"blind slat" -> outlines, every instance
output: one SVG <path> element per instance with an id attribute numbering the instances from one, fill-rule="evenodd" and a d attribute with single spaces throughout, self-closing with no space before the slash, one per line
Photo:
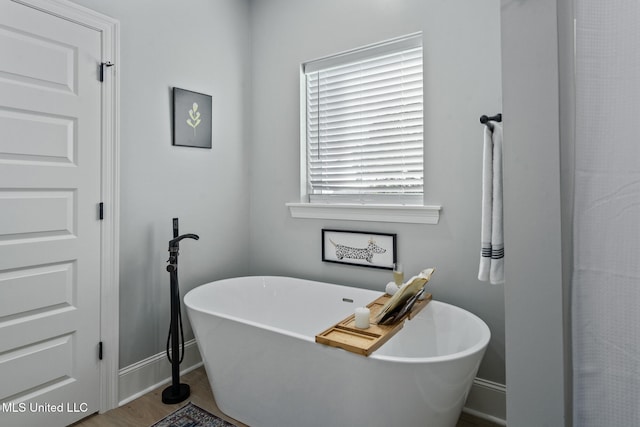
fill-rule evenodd
<path id="1" fill-rule="evenodd" d="M 405 67 L 400 64 L 396 67 L 380 70 L 375 73 L 351 75 L 343 79 L 335 79 L 329 78 L 323 75 L 319 75 L 317 79 L 310 79 L 308 85 L 310 94 L 315 95 L 319 92 L 329 92 L 337 90 L 343 91 L 366 87 L 387 86 L 399 81 L 403 81 L 407 82 L 421 79 L 422 75 L 422 63 Z"/>
<path id="2" fill-rule="evenodd" d="M 336 102 L 320 104 L 318 103 L 309 105 L 307 111 L 308 116 L 325 117 L 329 117 L 347 113 L 351 113 L 360 110 L 365 112 L 379 110 L 386 106 L 397 105 L 395 106 L 410 105 L 422 109 L 422 88 L 411 89 L 393 93 L 378 94 L 370 96 L 360 97 L 357 103 L 347 99 L 336 100 Z"/>
<path id="3" fill-rule="evenodd" d="M 309 168 L 310 172 L 317 170 L 329 170 L 333 168 L 339 168 L 344 167 L 351 168 L 372 166 L 381 165 L 393 165 L 398 167 L 411 164 L 420 166 L 422 163 L 417 155 L 407 156 L 403 156 L 389 157 L 386 153 L 376 156 L 372 156 L 364 159 L 354 155 L 350 158 L 335 158 L 325 162 L 311 162 Z M 416 149 L 412 154 L 418 153 L 419 149 Z"/>
<path id="4" fill-rule="evenodd" d="M 404 131 L 406 133 L 399 133 L 397 128 L 390 128 L 371 130 L 368 132 L 361 132 L 350 134 L 326 135 L 324 136 L 321 134 L 316 137 L 316 144 L 329 146 L 332 144 L 340 142 L 350 142 L 358 146 L 369 145 L 376 145 L 378 139 L 398 137 L 407 136 L 413 139 L 423 133 L 423 125 L 416 125 L 414 126 L 400 129 L 400 132 Z"/>
<path id="5" fill-rule="evenodd" d="M 330 139 L 334 136 L 343 136 L 364 134 L 369 135 L 374 132 L 381 131 L 391 131 L 395 133 L 398 128 L 422 128 L 422 118 L 418 115 L 401 115 L 398 117 L 381 117 L 380 121 L 376 122 L 371 120 L 349 120 L 322 125 L 316 130 L 314 129 L 308 134 Z"/>
<path id="6" fill-rule="evenodd" d="M 358 90 L 345 90 L 340 91 L 336 90 L 332 91 L 320 91 L 318 95 L 319 99 L 313 97 L 309 99 L 309 105 L 323 106 L 325 108 L 330 108 L 342 102 L 349 101 L 360 103 L 370 103 L 378 98 L 384 99 L 384 95 L 396 97 L 402 97 L 404 93 L 412 93 L 416 95 L 422 91 L 422 81 L 416 80 L 408 80 L 406 81 L 397 81 L 387 85 L 378 85 L 367 88 L 359 87 Z"/>

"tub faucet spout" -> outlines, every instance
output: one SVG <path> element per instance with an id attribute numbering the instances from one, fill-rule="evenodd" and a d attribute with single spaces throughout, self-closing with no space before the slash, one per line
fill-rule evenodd
<path id="1" fill-rule="evenodd" d="M 199 240 L 199 236 L 198 235 L 189 233 L 190 234 L 184 234 L 177 237 L 169 241 L 169 247 L 170 251 L 173 248 L 178 248 L 179 246 L 179 242 L 184 239 L 187 238 L 193 239 L 195 240 Z"/>
<path id="2" fill-rule="evenodd" d="M 199 240 L 199 236 L 195 234 L 190 234 L 181 235 L 169 241 L 169 249 L 170 256 L 168 261 L 166 261 L 170 264 L 166 268 L 168 272 L 172 273 L 177 270 L 177 266 L 179 251 L 179 242 L 184 239 L 188 238 L 196 240 Z"/>

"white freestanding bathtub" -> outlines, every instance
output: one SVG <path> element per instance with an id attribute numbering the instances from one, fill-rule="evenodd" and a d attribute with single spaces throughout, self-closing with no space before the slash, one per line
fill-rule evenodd
<path id="1" fill-rule="evenodd" d="M 243 277 L 208 283 L 191 290 L 184 299 L 217 405 L 227 415 L 253 427 L 365 426 L 370 427 L 410 426 L 447 427 L 455 426 L 490 338 L 490 331 L 482 320 L 461 308 L 435 301 L 431 302 L 390 340 L 368 357 L 316 343 L 314 336 L 352 313 L 356 307 L 364 306 L 380 296 L 380 292 L 285 277 Z"/>

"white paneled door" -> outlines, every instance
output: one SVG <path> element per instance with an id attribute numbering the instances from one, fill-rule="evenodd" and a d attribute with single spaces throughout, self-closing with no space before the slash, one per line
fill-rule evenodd
<path id="1" fill-rule="evenodd" d="M 100 270 L 100 223 L 97 206 L 100 201 L 101 175 L 101 91 L 98 66 L 101 56 L 100 32 L 14 1 L 0 0 L 0 426 L 64 426 L 99 410 Z"/>

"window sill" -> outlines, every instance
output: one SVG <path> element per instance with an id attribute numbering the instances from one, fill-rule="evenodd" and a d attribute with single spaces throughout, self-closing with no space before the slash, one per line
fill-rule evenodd
<path id="1" fill-rule="evenodd" d="M 407 205 L 373 205 L 306 203 L 286 203 L 292 218 L 317 219 L 325 219 L 386 222 L 424 224 L 438 224 L 440 213 L 442 207 L 438 205 L 425 206 Z"/>

